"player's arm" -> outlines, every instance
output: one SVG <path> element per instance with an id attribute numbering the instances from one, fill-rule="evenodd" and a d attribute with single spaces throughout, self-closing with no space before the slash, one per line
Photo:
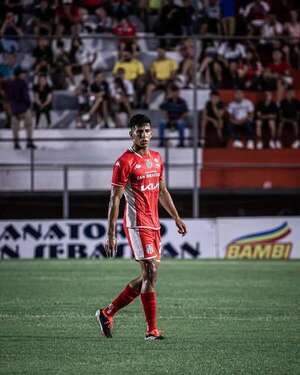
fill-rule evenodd
<path id="1" fill-rule="evenodd" d="M 114 255 L 116 251 L 117 247 L 116 232 L 116 223 L 119 215 L 119 211 L 120 201 L 124 192 L 124 188 L 120 186 L 112 186 L 109 205 L 108 216 L 108 230 L 107 239 L 105 247 L 106 254 L 110 257 Z"/>
<path id="2" fill-rule="evenodd" d="M 178 229 L 178 233 L 183 235 L 183 236 L 187 233 L 187 229 L 186 226 L 180 217 L 175 206 L 172 198 L 163 180 L 160 181 L 160 186 L 159 201 L 162 206 L 169 214 L 174 220 L 176 225 Z"/>

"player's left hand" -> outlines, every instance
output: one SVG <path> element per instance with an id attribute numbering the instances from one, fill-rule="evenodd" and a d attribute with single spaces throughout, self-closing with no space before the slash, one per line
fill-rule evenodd
<path id="1" fill-rule="evenodd" d="M 185 236 L 187 232 L 187 228 L 185 224 L 182 220 L 181 218 L 177 218 L 176 220 L 175 218 L 175 223 L 178 229 L 178 233 L 182 235 L 183 236 Z"/>

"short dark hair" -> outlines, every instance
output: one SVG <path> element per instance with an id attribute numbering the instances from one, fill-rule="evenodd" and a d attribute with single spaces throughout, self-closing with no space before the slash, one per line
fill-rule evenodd
<path id="1" fill-rule="evenodd" d="M 130 121 L 129 122 L 129 126 L 131 130 L 135 127 L 141 126 L 145 124 L 150 124 L 151 127 L 151 121 L 149 117 L 143 114 L 139 113 L 131 117 Z"/>

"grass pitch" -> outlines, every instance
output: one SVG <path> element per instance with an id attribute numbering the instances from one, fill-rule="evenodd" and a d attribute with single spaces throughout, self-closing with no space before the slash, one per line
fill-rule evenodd
<path id="1" fill-rule="evenodd" d="M 116 319 L 113 339 L 101 338 L 94 317 L 95 309 L 107 304 L 138 271 L 138 265 L 132 261 L 76 261 L 4 261 L 0 263 L 0 374 L 40 375 L 49 374 L 103 374 L 107 375 L 164 374 L 180 375 L 197 374 L 300 374 L 300 262 L 241 262 L 219 261 L 163 261 L 160 270 L 158 289 L 158 305 L 159 327 L 165 331 L 166 340 L 157 342 L 144 342 L 145 323 L 139 299 L 120 312 Z"/>

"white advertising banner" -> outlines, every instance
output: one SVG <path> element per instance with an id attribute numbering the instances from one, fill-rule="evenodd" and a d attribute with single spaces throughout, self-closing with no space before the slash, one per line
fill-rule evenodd
<path id="1" fill-rule="evenodd" d="M 103 257 L 105 253 L 104 248 L 107 230 L 107 220 L 51 220 L 19 221 L 0 221 L 0 255 L 1 259 L 15 258 L 98 258 Z M 161 229 L 162 255 L 165 257 L 194 259 L 201 258 L 216 258 L 216 231 L 215 220 L 185 220 L 188 227 L 188 234 L 184 237 L 180 236 L 177 232 L 176 224 L 171 220 L 161 220 Z M 127 258 L 131 257 L 131 252 L 122 227 L 122 222 L 119 220 L 117 228 L 118 246 L 117 257 L 123 258 Z"/>
<path id="2" fill-rule="evenodd" d="M 269 259 L 291 259 L 300 258 L 300 217 L 260 218 L 247 218 L 217 219 L 218 244 L 218 257 L 228 259 L 260 259 L 264 260 Z"/>

